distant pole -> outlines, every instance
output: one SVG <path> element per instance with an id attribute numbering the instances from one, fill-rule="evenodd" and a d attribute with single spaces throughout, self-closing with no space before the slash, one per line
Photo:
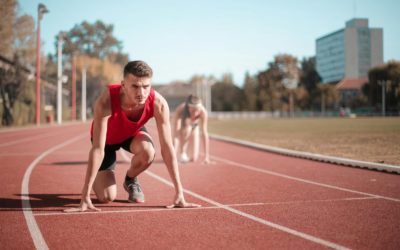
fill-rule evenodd
<path id="1" fill-rule="evenodd" d="M 58 43 L 57 47 L 58 51 L 57 56 L 58 61 L 57 74 L 57 123 L 60 124 L 62 123 L 62 50 L 61 46 L 62 44 L 63 34 L 61 33 L 59 33 L 58 38 Z"/>
<path id="2" fill-rule="evenodd" d="M 323 89 L 321 95 L 321 113 L 323 117 L 325 114 L 325 94 Z"/>
<path id="3" fill-rule="evenodd" d="M 205 106 L 208 111 L 207 102 L 208 104 L 207 95 L 207 80 L 203 79 L 202 82 L 202 99 Z"/>
<path id="4" fill-rule="evenodd" d="M 72 55 L 72 94 L 71 96 L 72 100 L 71 102 L 72 106 L 71 119 L 72 121 L 76 120 L 76 70 L 75 57 L 76 56 Z"/>
<path id="5" fill-rule="evenodd" d="M 37 40 L 36 59 L 36 125 L 39 126 L 40 124 L 40 97 L 41 93 L 40 88 L 40 46 L 41 48 L 40 41 L 40 17 L 38 18 L 37 27 Z M 38 15 L 40 16 L 40 10 Z"/>
<path id="6" fill-rule="evenodd" d="M 207 110 L 209 114 L 212 112 L 212 100 L 211 85 L 212 85 L 211 81 L 208 80 L 207 83 L 207 93 L 206 91 L 207 99 Z"/>
<path id="7" fill-rule="evenodd" d="M 41 49 L 41 46 L 40 41 L 41 43 L 40 34 L 40 22 L 44 14 L 49 12 L 44 4 L 39 4 L 38 7 L 37 28 L 37 37 L 36 58 L 36 125 L 39 126 L 40 124 L 40 106 L 41 102 L 40 97 L 41 97 L 40 80 L 40 63 L 41 57 L 40 53 Z"/>
<path id="8" fill-rule="evenodd" d="M 86 107 L 86 73 L 87 69 L 85 65 L 82 70 L 82 93 L 81 110 L 81 118 L 83 122 L 85 122 L 87 118 L 86 115 L 87 108 Z"/>
<path id="9" fill-rule="evenodd" d="M 197 81 L 196 82 L 196 95 L 201 98 L 201 82 Z"/>
<path id="10" fill-rule="evenodd" d="M 294 103 L 293 92 L 294 91 L 290 90 L 289 95 L 289 105 L 290 113 L 290 117 L 294 117 Z"/>
<path id="11" fill-rule="evenodd" d="M 386 86 L 386 82 L 387 81 L 384 80 L 380 81 L 382 86 L 382 115 L 384 118 L 385 114 L 385 96 L 386 88 L 385 84 Z"/>

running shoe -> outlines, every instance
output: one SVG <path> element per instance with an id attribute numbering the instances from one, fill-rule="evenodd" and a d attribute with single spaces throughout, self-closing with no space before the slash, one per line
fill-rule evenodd
<path id="1" fill-rule="evenodd" d="M 190 159 L 189 158 L 187 154 L 186 153 L 182 153 L 179 160 L 181 164 L 182 163 L 188 163 Z"/>
<path id="2" fill-rule="evenodd" d="M 142 190 L 137 177 L 136 177 L 131 181 L 124 181 L 124 185 L 123 183 L 124 188 L 128 193 L 128 201 L 132 203 L 144 203 L 145 199 L 144 194 Z"/>

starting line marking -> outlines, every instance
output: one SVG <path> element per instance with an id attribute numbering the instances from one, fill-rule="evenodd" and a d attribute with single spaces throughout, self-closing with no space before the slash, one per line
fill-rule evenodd
<path id="1" fill-rule="evenodd" d="M 34 215 L 35 217 L 40 216 L 60 216 L 67 215 L 65 216 L 74 215 L 87 215 L 94 214 L 96 215 L 122 213 L 130 213 L 145 212 L 143 213 L 152 212 L 168 212 L 172 211 L 174 212 L 192 210 L 201 210 L 218 209 L 222 209 L 221 207 L 213 206 L 204 206 L 197 208 L 184 208 L 178 209 L 156 208 L 140 208 L 140 206 L 132 206 L 132 209 L 114 210 L 103 211 L 98 212 L 94 211 L 90 211 L 70 213 L 62 212 L 49 212 L 35 213 Z M 260 202 L 256 203 L 230 204 L 226 204 L 223 206 L 234 207 L 262 206 L 270 205 L 293 204 L 305 203 L 322 202 L 350 201 L 357 200 L 362 200 L 379 199 L 374 197 L 356 197 L 352 198 L 350 197 L 348 198 L 336 199 L 314 200 L 299 201 L 283 202 L 266 202 L 264 203 Z M 102 208 L 99 205 L 98 208 Z"/>

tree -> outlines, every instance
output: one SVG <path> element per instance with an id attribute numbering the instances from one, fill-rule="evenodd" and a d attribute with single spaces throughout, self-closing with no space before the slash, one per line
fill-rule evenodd
<path id="1" fill-rule="evenodd" d="M 34 22 L 32 17 L 27 15 L 17 17 L 17 1 L 13 0 L 0 0 L 0 36 L 2 40 L 0 44 L 0 55 L 3 62 L 0 71 L 0 97 L 2 105 L 1 110 L 1 124 L 8 126 L 15 124 L 20 124 L 21 117 L 29 117 L 30 108 L 32 100 L 32 94 L 33 88 L 30 87 L 27 77 L 29 71 L 25 66 L 33 63 L 35 59 L 34 26 Z M 21 111 L 21 106 L 25 107 L 25 111 Z M 24 122 L 28 120 L 24 118 Z"/>
<path id="2" fill-rule="evenodd" d="M 16 10 L 17 4 L 16 0 L 0 0 L 0 35 L 1 39 L 0 46 L 0 55 L 10 58 L 13 56 L 12 46 L 14 37 L 14 24 L 16 16 Z"/>
<path id="3" fill-rule="evenodd" d="M 398 112 L 400 109 L 400 61 L 390 61 L 383 65 L 375 67 L 370 70 L 368 74 L 369 80 L 368 84 L 364 85 L 363 92 L 368 98 L 370 105 L 376 107 L 380 106 L 382 103 L 382 81 L 384 81 L 386 86 L 385 100 L 386 104 L 386 110 L 393 112 Z"/>
<path id="4" fill-rule="evenodd" d="M 335 109 L 339 101 L 339 95 L 335 85 L 327 84 L 320 84 L 317 86 L 318 90 L 318 95 L 316 99 L 317 102 L 320 103 L 321 111 L 323 113 L 330 108 L 331 110 Z"/>
<path id="5" fill-rule="evenodd" d="M 7 126 L 12 125 L 14 121 L 13 110 L 14 105 L 17 99 L 21 89 L 21 85 L 23 78 L 20 65 L 17 57 L 15 57 L 14 64 L 14 70 L 9 69 L 9 70 L 3 69 L 5 68 L 0 68 L 0 96 L 2 100 L 3 107 L 3 111 L 1 124 Z"/>
<path id="6" fill-rule="evenodd" d="M 250 111 L 257 111 L 261 110 L 261 107 L 259 101 L 258 92 L 258 85 L 257 78 L 250 76 L 248 72 L 246 72 L 244 84 L 243 89 L 245 98 L 244 109 Z"/>
<path id="7" fill-rule="evenodd" d="M 34 21 L 32 16 L 24 15 L 17 18 L 14 24 L 15 29 L 13 48 L 14 46 L 14 53 L 17 53 L 21 64 L 27 64 L 31 65 L 35 63 L 36 55 L 35 26 Z"/>
<path id="8" fill-rule="evenodd" d="M 128 55 L 123 53 L 122 52 L 122 42 L 115 38 L 113 34 L 114 25 L 108 25 L 99 20 L 92 24 L 86 21 L 84 21 L 80 24 L 73 27 L 70 31 L 66 32 L 63 53 L 64 53 L 70 56 L 74 54 L 83 54 L 92 57 L 102 59 L 108 58 L 112 62 L 124 65 L 128 62 Z M 56 45 L 57 43 L 57 36 L 56 38 Z"/>
<path id="9" fill-rule="evenodd" d="M 300 61 L 301 67 L 301 72 L 300 77 L 299 86 L 304 88 L 308 94 L 304 97 L 307 99 L 302 100 L 303 108 L 314 109 L 319 109 L 319 103 L 316 101 L 319 97 L 320 92 L 318 88 L 318 84 L 320 83 L 322 79 L 316 70 L 316 64 L 315 57 L 311 57 L 307 58 L 303 58 L 301 62 Z"/>
<path id="10" fill-rule="evenodd" d="M 221 80 L 216 82 L 212 87 L 212 111 L 242 111 L 244 96 L 242 90 L 233 83 L 233 78 L 231 74 L 224 74 Z"/>
<path id="11" fill-rule="evenodd" d="M 267 69 L 258 74 L 258 78 L 260 85 L 260 94 L 263 93 L 261 90 L 265 91 L 262 97 L 260 100 L 263 105 L 263 110 L 275 111 L 278 110 L 284 110 L 286 111 L 289 104 L 290 96 L 289 90 L 297 86 L 298 77 L 297 58 L 287 54 L 279 54 L 274 57 L 274 61 L 270 63 Z"/>
<path id="12" fill-rule="evenodd" d="M 74 26 L 71 30 L 64 32 L 62 45 L 63 47 L 63 74 L 69 76 L 65 88 L 72 89 L 72 61 L 74 60 L 76 64 L 76 82 L 78 87 L 81 81 L 82 71 L 85 67 L 87 71 L 87 103 L 89 110 L 96 98 L 104 86 L 110 83 L 119 81 L 122 77 L 122 68 L 128 61 L 128 55 L 122 52 L 122 42 L 113 36 L 113 25 L 109 25 L 105 24 L 101 21 L 97 21 L 92 24 L 84 20 L 82 23 Z M 53 77 L 57 77 L 57 56 L 48 56 L 49 61 L 47 66 L 49 76 Z M 76 91 L 77 103 L 78 108 L 81 97 L 81 88 L 77 87 Z M 58 43 L 58 35 L 55 41 L 56 48 Z"/>

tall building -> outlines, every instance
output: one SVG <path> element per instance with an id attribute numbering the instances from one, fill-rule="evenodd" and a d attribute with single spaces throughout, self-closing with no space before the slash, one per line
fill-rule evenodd
<path id="1" fill-rule="evenodd" d="M 360 18 L 356 18 L 346 22 L 345 28 L 331 33 L 317 39 L 316 42 L 316 68 L 322 79 L 323 83 L 328 83 L 337 82 L 345 78 L 358 79 L 367 77 L 369 69 L 375 66 L 383 63 L 383 28 L 368 28 L 368 19 Z"/>

